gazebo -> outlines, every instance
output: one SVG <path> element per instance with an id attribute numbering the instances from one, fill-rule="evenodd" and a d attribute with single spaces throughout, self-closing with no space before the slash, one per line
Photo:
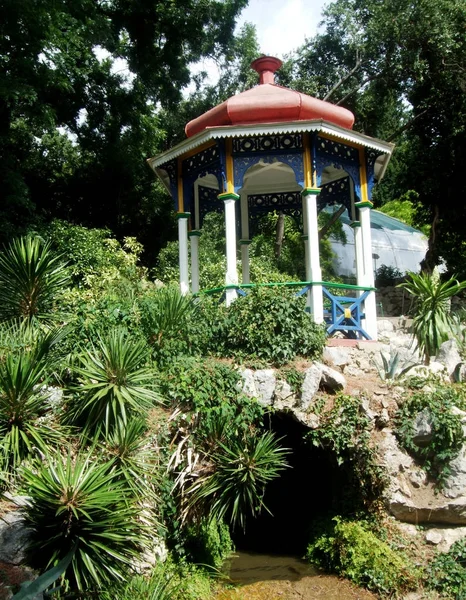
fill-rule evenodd
<path id="1" fill-rule="evenodd" d="M 188 123 L 186 127 L 187 139 L 169 150 L 149 160 L 149 164 L 165 185 L 174 200 L 178 220 L 180 287 L 182 293 L 199 292 L 199 248 L 201 229 L 205 215 L 212 211 L 224 211 L 226 248 L 225 296 L 228 305 L 254 285 L 250 280 L 249 247 L 255 218 L 271 211 L 279 211 L 298 220 L 301 224 L 307 281 L 289 284 L 298 289 L 297 294 L 307 294 L 309 312 L 316 323 L 326 322 L 328 332 L 343 331 L 355 337 L 377 340 L 376 306 L 370 220 L 371 197 L 374 184 L 382 178 L 393 150 L 394 145 L 353 131 L 354 115 L 346 109 L 275 84 L 274 73 L 282 64 L 278 58 L 264 56 L 251 63 L 261 78 L 258 86 L 232 97 Z M 339 204 L 346 208 L 355 230 L 355 259 L 358 282 L 355 286 L 323 282 L 319 257 L 318 212 L 328 204 Z M 241 249 L 242 281 L 237 275 L 237 247 Z"/>

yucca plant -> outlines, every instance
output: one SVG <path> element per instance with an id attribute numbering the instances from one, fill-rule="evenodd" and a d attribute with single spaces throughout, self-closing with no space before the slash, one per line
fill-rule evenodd
<path id="1" fill-rule="evenodd" d="M 29 236 L 13 240 L 0 255 L 0 320 L 44 318 L 50 317 L 55 297 L 69 283 L 69 277 L 63 259 L 52 252 L 50 242 L 44 242 L 41 238 Z"/>
<path id="2" fill-rule="evenodd" d="M 409 273 L 410 280 L 398 286 L 407 290 L 414 298 L 413 332 L 419 349 L 424 356 L 426 365 L 430 364 L 430 358 L 438 353 L 441 344 L 449 339 L 452 334 L 453 319 L 450 309 L 450 299 L 466 287 L 466 281 L 460 282 L 453 278 L 443 282 L 437 269 L 432 274 L 420 273 L 421 274 Z"/>
<path id="3" fill-rule="evenodd" d="M 47 410 L 43 388 L 51 364 L 49 358 L 50 349 L 63 337 L 63 330 L 56 329 L 44 334 L 40 332 L 34 341 L 31 337 L 31 348 L 27 351 L 23 349 L 18 353 L 9 353 L 0 363 L 0 452 L 2 456 L 3 468 L 6 472 L 12 473 L 24 459 L 31 456 L 37 450 L 45 452 L 49 444 L 55 445 L 63 439 L 63 431 L 57 427 L 52 428 L 41 419 Z"/>
<path id="4" fill-rule="evenodd" d="M 109 332 L 106 337 L 98 339 L 97 344 L 90 350 L 86 350 L 80 360 L 80 366 L 74 367 L 80 381 L 76 389 L 77 393 L 69 412 L 70 422 L 83 424 L 86 432 L 91 433 L 100 429 L 108 431 L 117 425 L 120 420 L 125 424 L 132 415 L 144 415 L 148 409 L 161 401 L 159 394 L 154 390 L 155 370 L 147 365 L 147 347 L 143 341 L 130 338 L 125 330 L 117 328 Z"/>
<path id="5" fill-rule="evenodd" d="M 147 434 L 147 424 L 142 418 L 133 417 L 125 423 L 119 419 L 114 427 L 104 434 L 104 453 L 113 459 L 120 475 L 126 482 L 136 496 L 143 497 L 145 502 L 150 500 L 154 502 L 157 498 L 156 493 L 156 485 L 158 478 L 158 464 L 156 460 L 156 454 L 150 446 Z"/>
<path id="6" fill-rule="evenodd" d="M 100 600 L 115 600 L 116 597 L 119 600 L 174 600 L 179 597 L 177 593 L 180 589 L 180 585 L 173 574 L 168 569 L 164 569 L 164 565 L 161 565 L 149 579 L 141 576 L 136 576 L 132 578 L 125 584 L 116 588 L 105 591 L 99 595 Z"/>
<path id="7" fill-rule="evenodd" d="M 94 452 L 78 453 L 74 457 L 71 448 L 65 456 L 58 454 L 47 457 L 46 461 L 37 461 L 32 468 L 22 468 L 22 475 L 26 493 L 30 499 L 28 506 L 22 509 L 26 525 L 32 529 L 32 540 L 29 550 L 31 564 L 43 571 L 57 564 L 76 546 L 76 550 L 64 576 L 64 582 L 68 588 L 91 592 L 124 579 L 132 562 L 146 546 L 148 538 L 144 527 L 138 518 L 139 510 L 132 493 L 124 479 L 120 477 L 114 459 L 99 465 Z"/>
<path id="8" fill-rule="evenodd" d="M 192 297 L 182 294 L 176 286 L 161 287 L 153 296 L 144 300 L 141 304 L 141 325 L 150 344 L 159 348 L 169 339 L 179 337 L 184 338 L 184 328 L 188 320 L 194 318 L 197 311 L 197 306 Z"/>
<path id="9" fill-rule="evenodd" d="M 264 496 L 266 485 L 280 474 L 288 465 L 286 461 L 287 449 L 280 446 L 280 442 L 272 433 L 268 432 L 261 435 L 246 436 L 242 439 L 231 439 L 226 443 L 219 443 L 216 449 L 210 456 L 212 468 L 198 478 L 187 491 L 190 498 L 187 509 L 200 509 L 203 513 L 220 520 L 227 519 L 233 527 L 240 526 L 244 529 L 247 515 L 258 516 L 263 509 L 268 510 L 264 502 Z"/>

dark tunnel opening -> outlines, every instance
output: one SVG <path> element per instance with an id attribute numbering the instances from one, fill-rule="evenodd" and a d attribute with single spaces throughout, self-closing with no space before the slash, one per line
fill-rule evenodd
<path id="1" fill-rule="evenodd" d="M 239 530 L 233 532 L 233 539 L 237 550 L 273 554 L 304 555 L 313 531 L 325 519 L 354 510 L 357 500 L 357 487 L 347 466 L 338 464 L 333 453 L 329 450 L 313 446 L 304 438 L 308 428 L 296 421 L 291 414 L 278 413 L 270 416 L 270 429 L 282 440 L 281 445 L 291 450 L 288 458 L 289 468 L 282 472 L 281 476 L 270 482 L 266 490 L 264 501 L 272 514 L 264 510 L 259 517 L 247 519 L 245 531 Z"/>

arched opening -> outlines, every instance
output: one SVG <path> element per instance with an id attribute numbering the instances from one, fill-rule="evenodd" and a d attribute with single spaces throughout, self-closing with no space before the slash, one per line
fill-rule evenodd
<path id="1" fill-rule="evenodd" d="M 313 532 L 321 526 L 324 521 L 337 514 L 343 514 L 357 510 L 362 501 L 350 469 L 345 465 L 338 465 L 335 457 L 331 451 L 313 446 L 305 440 L 306 427 L 295 420 L 291 414 L 277 413 L 270 416 L 270 427 L 282 441 L 283 446 L 290 448 L 288 460 L 290 467 L 269 484 L 265 494 L 264 501 L 272 514 L 265 511 L 256 519 L 251 518 L 247 520 L 245 531 L 239 530 L 232 533 L 237 550 L 276 554 L 303 556 L 310 541 Z"/>

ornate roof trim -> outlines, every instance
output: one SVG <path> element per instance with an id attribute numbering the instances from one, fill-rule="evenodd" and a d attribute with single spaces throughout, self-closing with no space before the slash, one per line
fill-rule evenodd
<path id="1" fill-rule="evenodd" d="M 255 124 L 249 125 L 214 127 L 209 128 L 178 144 L 171 149 L 152 158 L 148 159 L 148 163 L 153 170 L 174 159 L 180 157 L 199 146 L 207 142 L 219 139 L 260 135 L 311 132 L 317 132 L 327 134 L 361 147 L 365 147 L 380 151 L 383 154 L 390 156 L 394 148 L 394 144 L 370 137 L 354 131 L 343 128 L 327 121 L 318 120 L 285 123 Z"/>

